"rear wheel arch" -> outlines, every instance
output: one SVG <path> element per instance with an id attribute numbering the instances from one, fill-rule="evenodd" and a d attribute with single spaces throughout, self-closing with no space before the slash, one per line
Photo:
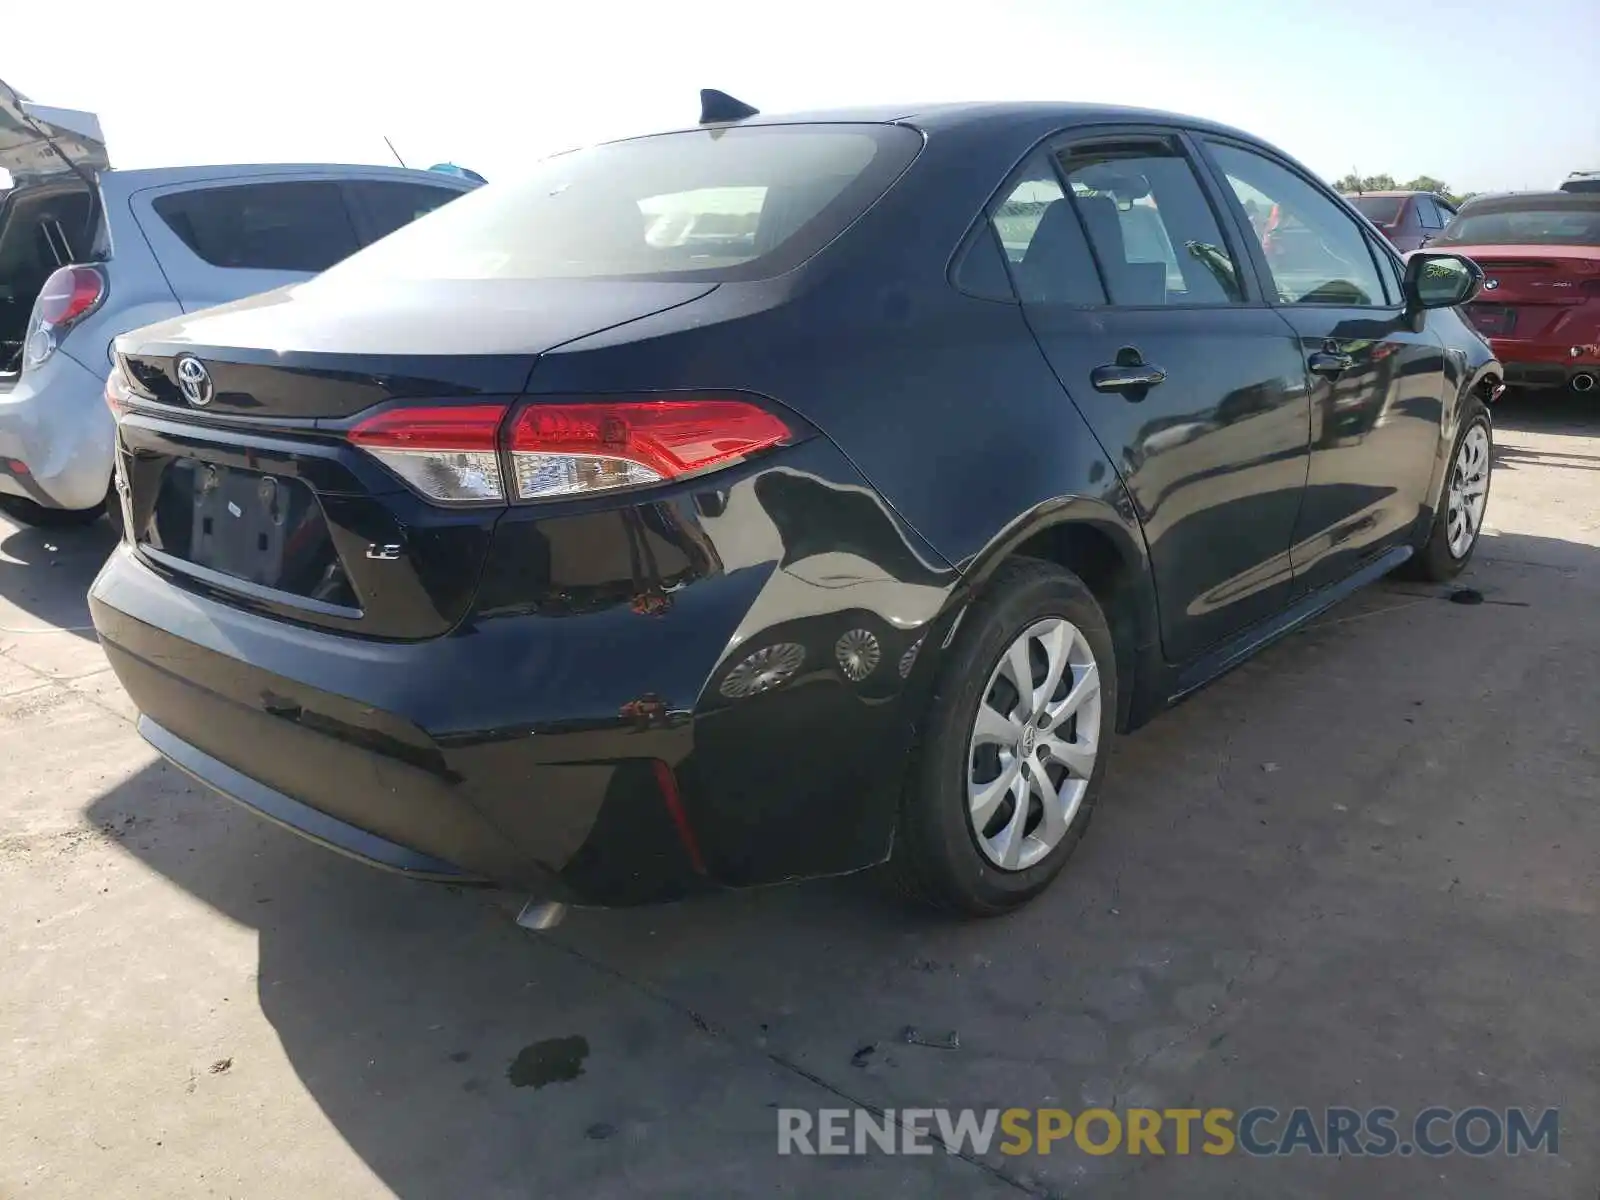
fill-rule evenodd
<path id="1" fill-rule="evenodd" d="M 1471 419 L 1476 403 L 1481 403 L 1493 424 L 1492 406 L 1504 387 L 1504 373 L 1498 361 L 1490 360 L 1480 364 L 1462 380 L 1442 417 L 1436 456 L 1426 500 L 1428 507 L 1419 514 L 1416 532 L 1417 540 L 1425 539 L 1444 495 L 1453 454 L 1462 425 Z"/>
<path id="2" fill-rule="evenodd" d="M 1158 638 L 1158 623 L 1152 579 L 1141 536 L 1129 529 L 1114 509 L 1098 502 L 1075 501 L 1064 510 L 1014 524 L 968 571 L 968 600 L 982 589 L 1001 564 L 1019 557 L 1038 559 L 1063 567 L 1081 579 L 1103 611 L 1112 632 L 1119 683 L 1117 729 L 1126 730 L 1141 724 L 1149 715 L 1140 695 L 1149 670 L 1141 670 Z"/>

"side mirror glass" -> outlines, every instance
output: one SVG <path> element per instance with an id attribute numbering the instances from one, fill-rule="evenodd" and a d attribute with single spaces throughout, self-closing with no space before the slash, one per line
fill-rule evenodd
<path id="1" fill-rule="evenodd" d="M 1452 307 L 1469 302 L 1477 296 L 1485 277 L 1481 268 L 1472 260 L 1456 255 L 1416 252 L 1407 257 L 1405 287 L 1407 296 L 1413 306 L 1420 309 Z"/>

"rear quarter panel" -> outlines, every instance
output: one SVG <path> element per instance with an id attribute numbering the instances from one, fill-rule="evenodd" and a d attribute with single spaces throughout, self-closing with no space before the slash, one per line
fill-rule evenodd
<path id="1" fill-rule="evenodd" d="M 952 256 L 996 187 L 1038 139 L 976 123 L 934 137 L 905 177 L 836 243 L 790 275 L 761 283 L 725 284 L 697 303 L 560 347 L 542 357 L 528 381 L 532 393 L 717 387 L 758 392 L 795 409 L 839 447 L 896 514 L 963 576 L 946 598 L 947 609 L 960 608 L 990 565 L 1032 533 L 1059 521 L 1085 521 L 1106 530 L 1140 580 L 1140 644 L 1156 626 L 1144 541 L 1119 476 L 1055 377 L 1014 302 L 972 297 L 957 290 L 945 276 Z"/>

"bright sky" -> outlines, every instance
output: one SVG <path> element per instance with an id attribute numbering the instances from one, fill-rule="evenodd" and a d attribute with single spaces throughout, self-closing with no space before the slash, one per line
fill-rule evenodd
<path id="1" fill-rule="evenodd" d="M 694 123 L 700 86 L 719 87 L 769 112 L 862 103 L 970 99 L 1091 100 L 1169 109 L 1225 121 L 1276 143 L 1330 179 L 1348 172 L 1435 175 L 1460 191 L 1552 186 L 1574 168 L 1600 168 L 1600 0 L 986 0 L 956 4 L 820 0 L 497 1 L 387 4 L 346 0 L 85 0 L 56 33 L 25 34 L 28 22 L 5 20 L 0 75 L 35 101 L 99 112 L 116 167 L 252 161 L 390 162 L 385 133 L 414 167 L 449 159 L 495 178 L 550 152 L 608 137 Z"/>

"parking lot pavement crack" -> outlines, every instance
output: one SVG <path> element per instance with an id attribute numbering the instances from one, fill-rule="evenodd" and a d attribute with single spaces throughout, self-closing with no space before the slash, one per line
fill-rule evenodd
<path id="1" fill-rule="evenodd" d="M 699 1012 L 659 989 L 635 978 L 569 944 L 550 938 L 547 944 L 595 971 L 684 1016 L 702 1033 L 720 1040 L 744 1052 L 764 1058 L 778 1068 L 803 1080 L 856 1108 L 869 1112 L 881 1121 L 889 1116 L 886 1110 L 833 1083 L 777 1052 L 743 1042 Z M 947 1147 L 947 1157 L 961 1160 L 1024 1195 L 1046 1200 L 1054 1194 L 1050 1190 L 1037 1188 L 962 1148 Z M 892 1119 L 902 1129 L 911 1130 L 895 1112 Z M 915 1130 L 919 1135 L 927 1131 Z"/>
<path id="2" fill-rule="evenodd" d="M 1223 982 L 1222 1000 L 1176 1035 L 1124 1064 L 1113 1081 L 1110 1108 L 1116 1110 L 1129 1075 L 1167 1051 L 1186 1042 L 1207 1028 L 1222 1016 L 1237 984 L 1246 977 L 1260 954 L 1259 949 L 1252 949 L 1241 966 Z"/>
<path id="3" fill-rule="evenodd" d="M 71 686 L 73 682 L 99 675 L 102 671 L 91 672 L 86 675 L 63 679 L 40 669 L 11 654 L 12 648 L 2 648 L 0 656 L 41 680 L 42 684 L 58 689 L 69 696 L 79 698 L 103 712 L 131 725 L 136 724 L 133 719 L 89 693 Z M 103 671 L 111 670 L 108 665 Z"/>

